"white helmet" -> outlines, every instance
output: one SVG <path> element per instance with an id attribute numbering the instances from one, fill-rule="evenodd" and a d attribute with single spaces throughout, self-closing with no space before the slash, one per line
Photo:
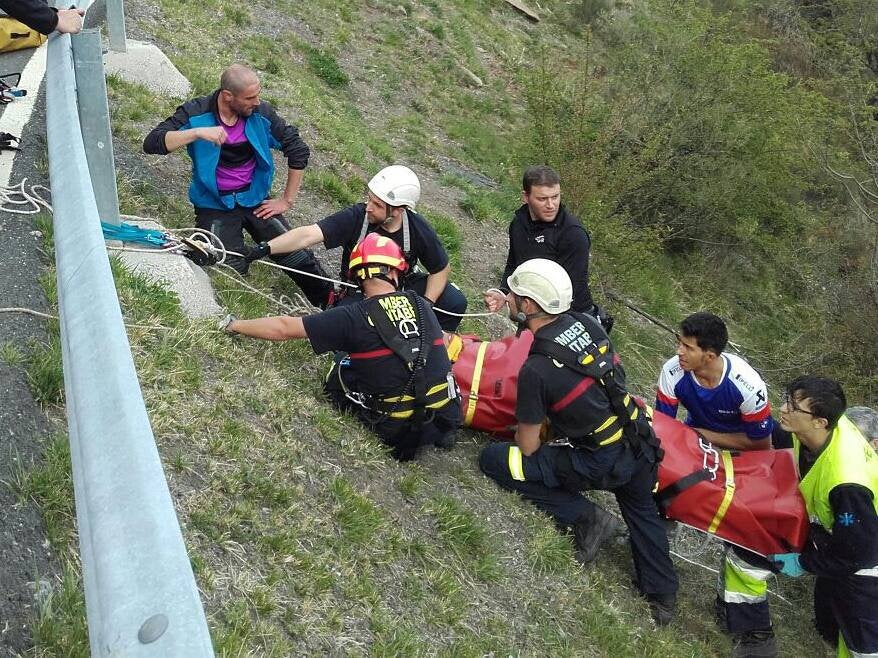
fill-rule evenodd
<path id="1" fill-rule="evenodd" d="M 537 258 L 526 261 L 519 265 L 509 277 L 507 283 L 511 291 L 521 297 L 528 297 L 532 299 L 548 314 L 555 315 L 563 313 L 569 309 L 572 301 L 572 284 L 569 276 L 565 269 L 557 263 L 547 259 Z"/>
<path id="2" fill-rule="evenodd" d="M 421 189 L 419 180 L 416 174 L 406 166 L 398 165 L 391 165 L 380 170 L 368 183 L 369 190 L 377 197 L 389 205 L 395 207 L 404 206 L 413 211 L 419 200 Z"/>

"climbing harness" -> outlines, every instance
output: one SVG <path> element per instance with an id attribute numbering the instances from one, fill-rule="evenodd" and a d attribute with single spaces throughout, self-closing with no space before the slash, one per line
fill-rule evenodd
<path id="1" fill-rule="evenodd" d="M 579 353 L 554 341 L 535 337 L 530 353 L 545 356 L 583 376 L 582 382 L 552 408 L 558 412 L 587 390 L 590 385 L 596 384 L 603 388 L 610 403 L 610 412 L 607 418 L 585 437 L 566 437 L 573 446 L 593 450 L 624 438 L 636 456 L 644 455 L 641 443 L 645 442 L 653 448 L 652 454 L 645 453 L 651 463 L 661 461 L 663 451 L 645 422 L 637 423 L 641 410 L 616 378 L 615 373 L 618 358 L 611 348 L 609 339 L 593 340 Z M 583 314 L 569 313 L 586 330 L 580 336 L 590 338 L 587 328 L 592 321 L 597 326 L 597 321 Z"/>

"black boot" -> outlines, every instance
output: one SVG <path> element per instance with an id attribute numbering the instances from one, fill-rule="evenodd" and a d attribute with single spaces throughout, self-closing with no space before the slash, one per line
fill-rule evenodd
<path id="1" fill-rule="evenodd" d="M 676 605 L 676 598 L 674 594 L 649 594 L 644 596 L 648 602 L 652 618 L 655 623 L 658 627 L 668 626 L 674 618 Z"/>
<path id="2" fill-rule="evenodd" d="M 575 557 L 584 566 L 594 561 L 602 544 L 616 533 L 620 526 L 619 521 L 612 515 L 599 507 L 594 506 L 594 515 L 588 515 L 592 518 L 581 518 L 573 527 L 573 531 L 576 548 Z"/>
<path id="3" fill-rule="evenodd" d="M 773 630 L 769 629 L 749 631 L 745 633 L 735 635 L 733 641 L 732 658 L 775 658 L 778 654 L 775 638 Z"/>

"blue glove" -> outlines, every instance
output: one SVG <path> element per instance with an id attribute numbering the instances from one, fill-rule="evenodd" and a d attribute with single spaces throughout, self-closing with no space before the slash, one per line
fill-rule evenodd
<path id="1" fill-rule="evenodd" d="M 799 553 L 788 553 L 786 554 L 777 554 L 769 555 L 768 559 L 772 561 L 782 574 L 792 577 L 798 577 L 804 575 L 806 572 L 802 567 L 799 561 Z"/>

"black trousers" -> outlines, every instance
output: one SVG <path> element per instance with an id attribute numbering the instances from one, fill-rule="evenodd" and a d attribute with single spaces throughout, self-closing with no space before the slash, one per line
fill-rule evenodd
<path id="1" fill-rule="evenodd" d="M 596 506 L 579 492 L 585 490 L 608 490 L 614 494 L 628 528 L 637 586 L 642 593 L 663 595 L 676 594 L 678 581 L 669 553 L 669 542 L 652 494 L 656 479 L 656 468 L 643 455 L 636 457 L 628 446 L 622 442 L 591 452 L 563 447 L 543 446 L 531 456 L 522 456 L 514 444 L 498 442 L 487 445 L 482 451 L 479 462 L 482 471 L 504 488 L 517 492 L 554 517 L 558 525 L 571 525 L 580 521 L 592 521 Z"/>
<path id="2" fill-rule="evenodd" d="M 823 638 L 832 645 L 837 645 L 840 633 L 848 650 L 863 654 L 878 654 L 878 577 L 853 575 L 834 578 L 824 577 L 816 577 L 814 595 L 815 626 Z"/>
<path id="3" fill-rule="evenodd" d="M 349 363 L 346 354 L 337 352 L 335 362 L 324 383 L 324 392 L 331 403 L 338 409 L 356 416 L 363 424 L 380 437 L 383 442 L 392 448 L 394 457 L 402 462 L 414 459 L 420 447 L 435 444 L 446 435 L 455 434 L 460 423 L 460 407 L 458 399 L 453 399 L 439 409 L 426 409 L 422 424 L 417 428 L 410 420 L 382 417 L 379 413 L 365 408 L 357 403 L 345 393 L 351 389 L 346 378 L 344 387 L 341 380 Z"/>
<path id="4" fill-rule="evenodd" d="M 220 210 L 205 208 L 196 208 L 196 226 L 217 235 L 227 250 L 243 254 L 249 253 L 249 247 L 244 243 L 243 232 L 245 229 L 255 242 L 268 241 L 290 230 L 290 225 L 281 214 L 268 219 L 260 219 L 254 215 L 255 208 L 236 207 L 230 210 Z M 284 271 L 295 282 L 312 305 L 321 308 L 326 306 L 333 285 L 326 281 L 302 274 Z M 293 252 L 270 256 L 271 260 L 278 264 L 320 276 L 327 276 L 319 262 L 309 248 Z M 250 264 L 243 258 L 234 256 L 227 256 L 226 263 L 243 275 L 247 273 Z"/>

